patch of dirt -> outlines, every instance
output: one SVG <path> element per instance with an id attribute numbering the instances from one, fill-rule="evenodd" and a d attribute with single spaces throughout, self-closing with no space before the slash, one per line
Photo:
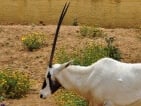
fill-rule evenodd
<path id="1" fill-rule="evenodd" d="M 32 89 L 30 93 L 25 97 L 20 99 L 9 100 L 3 101 L 9 106 L 57 106 L 56 102 L 52 96 L 44 100 L 40 99 L 39 97 L 39 93 L 44 77 L 45 72 L 47 67 L 48 59 L 49 57 L 52 44 L 53 36 L 55 32 L 56 28 L 57 27 L 53 25 L 43 26 L 24 26 L 18 25 L 10 26 L 6 25 L 8 26 L 0 26 L 0 68 L 11 67 L 25 72 L 29 74 L 32 79 L 34 79 L 36 84 L 34 84 Z M 122 61 L 127 62 L 133 62 L 131 63 L 141 62 L 141 39 L 137 38 L 141 35 L 141 31 L 137 29 L 106 29 L 102 28 L 103 31 L 109 36 L 115 37 L 115 39 L 116 39 L 114 43 L 120 50 L 122 54 Z M 73 50 L 73 48 L 78 47 L 82 47 L 87 43 L 92 42 L 103 43 L 104 45 L 104 38 L 89 38 L 80 36 L 79 29 L 79 27 L 73 26 L 62 26 L 60 32 L 57 44 L 57 49 L 63 46 L 63 47 L 68 50 Z M 46 36 L 48 40 L 47 41 L 47 45 L 41 49 L 30 52 L 26 49 L 24 47 L 21 41 L 21 37 L 25 34 L 31 32 L 43 32 Z"/>

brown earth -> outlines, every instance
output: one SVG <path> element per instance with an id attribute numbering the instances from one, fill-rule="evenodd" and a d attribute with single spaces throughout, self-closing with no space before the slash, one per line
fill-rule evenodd
<path id="1" fill-rule="evenodd" d="M 43 81 L 45 71 L 47 67 L 48 58 L 50 53 L 53 37 L 54 33 L 56 29 L 56 26 L 52 25 L 44 26 L 24 26 L 18 25 L 10 26 L 6 25 L 8 26 L 0 26 L 0 68 L 11 67 L 25 72 L 29 74 L 31 78 L 35 80 L 35 83 L 27 96 L 23 98 L 17 100 L 17 99 L 3 101 L 8 105 L 6 106 L 57 106 L 56 102 L 52 96 L 44 100 L 40 99 L 39 96 L 39 91 L 41 87 L 41 85 Z M 100 28 L 109 36 L 115 37 L 115 43 L 114 43 L 120 50 L 122 54 L 122 61 L 127 62 L 135 63 L 137 62 L 141 62 L 141 30 L 139 29 L 124 29 L 120 28 L 114 29 L 108 29 Z M 66 48 L 66 50 L 73 50 L 73 48 L 78 47 L 82 47 L 87 43 L 91 42 L 95 42 L 104 44 L 104 38 L 92 38 L 82 37 L 79 32 L 79 27 L 71 26 L 62 26 L 60 32 L 60 36 L 59 36 L 57 48 L 62 47 L 62 46 Z M 25 34 L 31 32 L 42 32 L 46 34 L 47 42 L 46 46 L 38 50 L 34 50 L 33 52 L 29 52 L 23 45 L 21 41 L 21 37 Z"/>

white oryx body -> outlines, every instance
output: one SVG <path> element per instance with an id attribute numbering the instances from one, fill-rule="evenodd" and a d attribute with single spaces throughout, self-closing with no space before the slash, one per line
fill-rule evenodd
<path id="1" fill-rule="evenodd" d="M 114 60 L 110 58 L 103 58 L 93 64 L 89 66 L 84 67 L 84 66 L 69 65 L 69 61 L 68 63 L 60 64 L 56 64 L 49 70 L 51 74 L 53 80 L 57 80 L 63 87 L 67 89 L 76 91 L 77 92 L 83 96 L 89 101 L 90 105 L 91 106 L 127 106 L 141 99 L 141 64 L 136 64 L 124 63 Z"/>

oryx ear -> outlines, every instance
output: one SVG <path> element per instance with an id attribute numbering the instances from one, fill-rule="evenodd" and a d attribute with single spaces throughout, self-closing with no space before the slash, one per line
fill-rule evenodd
<path id="1" fill-rule="evenodd" d="M 73 60 L 70 61 L 62 64 L 57 64 L 55 65 L 59 68 L 57 68 L 53 71 L 54 75 L 56 75 L 63 70 L 73 63 Z"/>
<path id="2" fill-rule="evenodd" d="M 66 68 L 73 63 L 73 60 L 70 61 L 62 64 L 61 65 L 59 68 L 58 72 L 59 72 Z"/>
<path id="3" fill-rule="evenodd" d="M 73 60 L 70 60 L 70 61 L 63 64 L 63 67 L 66 68 L 73 63 Z"/>

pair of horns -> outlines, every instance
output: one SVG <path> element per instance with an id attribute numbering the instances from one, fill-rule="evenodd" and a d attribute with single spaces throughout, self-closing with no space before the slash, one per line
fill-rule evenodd
<path id="1" fill-rule="evenodd" d="M 50 57 L 49 64 L 49 68 L 52 68 L 52 63 L 54 55 L 56 44 L 58 36 L 58 35 L 60 28 L 61 25 L 65 15 L 67 11 L 70 4 L 70 2 L 66 2 L 63 8 L 58 22 L 56 31 L 53 43 L 53 45 Z"/>

